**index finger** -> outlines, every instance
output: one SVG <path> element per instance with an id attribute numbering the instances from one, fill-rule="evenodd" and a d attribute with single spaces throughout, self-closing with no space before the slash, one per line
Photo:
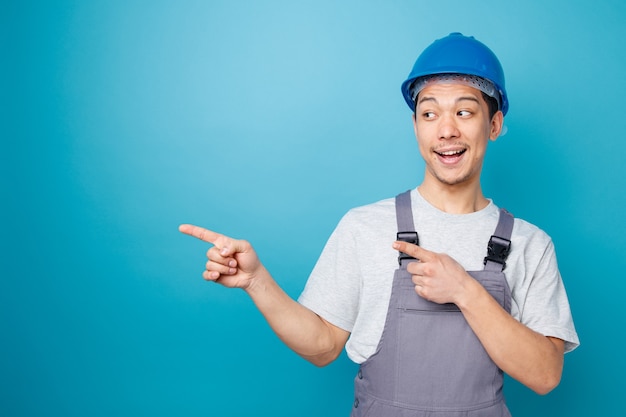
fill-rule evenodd
<path id="1" fill-rule="evenodd" d="M 424 262 L 428 261 L 432 259 L 433 252 L 427 250 L 417 245 L 402 241 L 395 241 L 393 244 L 394 249 L 395 249 L 421 261 Z"/>
<path id="2" fill-rule="evenodd" d="M 207 229 L 197 226 L 189 224 L 183 224 L 179 226 L 179 231 L 185 234 L 189 235 L 206 242 L 213 244 L 215 244 L 215 242 L 221 235 L 217 233 Z"/>

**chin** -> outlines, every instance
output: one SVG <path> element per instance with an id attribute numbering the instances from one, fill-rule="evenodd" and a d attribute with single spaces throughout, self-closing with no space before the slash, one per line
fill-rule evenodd
<path id="1" fill-rule="evenodd" d="M 471 178 L 471 176 L 467 175 L 464 176 L 446 177 L 438 175 L 437 174 L 436 178 L 440 183 L 449 186 L 456 186 L 465 184 L 470 182 Z"/>

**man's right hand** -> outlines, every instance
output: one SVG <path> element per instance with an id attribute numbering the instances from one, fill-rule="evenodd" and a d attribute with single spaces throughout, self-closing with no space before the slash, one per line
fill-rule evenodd
<path id="1" fill-rule="evenodd" d="M 254 279 L 263 268 L 257 255 L 250 243 L 244 240 L 237 240 L 198 226 L 187 224 L 181 224 L 178 231 L 214 245 L 206 253 L 208 259 L 202 276 L 205 280 L 217 282 L 227 287 L 236 288 L 248 289 Z"/>
<path id="2" fill-rule="evenodd" d="M 284 292 L 261 263 L 255 251 L 247 241 L 234 239 L 194 225 L 184 224 L 178 228 L 183 233 L 215 245 L 207 251 L 208 260 L 203 276 L 206 280 L 217 282 L 225 286 L 245 289 L 278 337 L 297 353 L 317 366 L 324 366 L 336 359 L 344 348 L 350 333 L 332 324 L 297 302 Z"/>

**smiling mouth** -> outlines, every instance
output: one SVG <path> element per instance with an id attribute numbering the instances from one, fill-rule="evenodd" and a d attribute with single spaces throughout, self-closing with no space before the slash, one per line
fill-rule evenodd
<path id="1" fill-rule="evenodd" d="M 458 149 L 460 150 L 441 151 L 434 151 L 439 155 L 445 157 L 452 157 L 457 156 L 462 154 L 467 150 L 463 149 Z"/>
<path id="2" fill-rule="evenodd" d="M 466 151 L 466 149 L 455 149 L 457 150 L 435 151 L 435 152 L 442 161 L 446 163 L 453 163 L 457 162 Z"/>

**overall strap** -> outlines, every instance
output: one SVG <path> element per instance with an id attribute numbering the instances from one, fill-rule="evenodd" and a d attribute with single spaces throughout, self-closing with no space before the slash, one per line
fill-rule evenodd
<path id="1" fill-rule="evenodd" d="M 397 240 L 404 241 L 418 245 L 419 243 L 418 235 L 415 229 L 413 218 L 411 203 L 411 197 L 410 190 L 407 191 L 396 196 L 395 202 L 397 223 Z M 398 261 L 400 266 L 406 265 L 410 261 L 415 259 L 405 253 L 399 252 Z"/>
<path id="2" fill-rule="evenodd" d="M 499 220 L 495 231 L 488 244 L 487 256 L 484 259 L 485 270 L 501 272 L 506 268 L 506 260 L 510 252 L 511 246 L 511 238 L 514 221 L 513 215 L 505 209 L 503 207 L 500 211 Z"/>

